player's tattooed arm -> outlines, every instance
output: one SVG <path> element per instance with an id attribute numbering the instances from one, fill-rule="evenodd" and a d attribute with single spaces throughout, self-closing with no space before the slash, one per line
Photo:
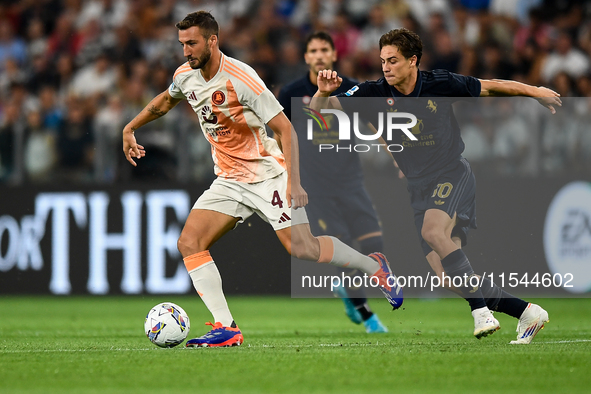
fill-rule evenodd
<path id="1" fill-rule="evenodd" d="M 132 133 L 139 128 L 148 123 L 163 116 L 178 104 L 182 100 L 174 98 L 166 91 L 164 91 L 153 99 L 124 129 L 124 133 L 127 132 Z"/>
<path id="2" fill-rule="evenodd" d="M 164 91 L 153 99 L 135 118 L 124 127 L 123 132 L 123 150 L 127 160 L 133 165 L 137 165 L 133 159 L 134 158 L 138 159 L 145 156 L 145 151 L 143 146 L 137 144 L 134 133 L 137 129 L 146 124 L 165 115 L 168 111 L 178 104 L 182 100 L 174 98 L 166 91 Z"/>
<path id="3" fill-rule="evenodd" d="M 150 113 L 158 117 L 164 116 L 168 111 L 164 111 L 154 105 L 152 105 L 146 110 Z"/>

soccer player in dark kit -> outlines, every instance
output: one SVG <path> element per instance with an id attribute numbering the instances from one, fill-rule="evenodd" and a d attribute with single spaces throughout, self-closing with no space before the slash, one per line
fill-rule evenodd
<path id="1" fill-rule="evenodd" d="M 332 152 L 319 153 L 318 143 L 338 143 L 338 138 L 331 137 L 331 130 L 325 130 L 318 127 L 313 128 L 314 137 L 311 141 L 305 137 L 306 123 L 302 121 L 293 125 L 297 133 L 300 152 L 300 168 L 302 185 L 308 194 L 309 200 L 306 210 L 309 217 L 312 234 L 316 236 L 330 234 L 336 236 L 344 243 L 350 245 L 356 240 L 362 253 L 383 252 L 382 230 L 372 203 L 363 183 L 363 174 L 360 161 L 357 153 L 339 154 Z M 317 90 L 316 80 L 319 70 L 332 69 L 337 57 L 333 40 L 330 35 L 324 32 L 317 32 L 307 36 L 306 45 L 305 60 L 310 70 L 301 78 L 283 87 L 279 94 L 278 99 L 286 115 L 293 123 L 300 119 L 291 114 L 291 97 L 302 98 L 298 104 L 302 111 L 308 106 L 311 98 Z M 380 333 L 389 331 L 369 308 L 363 287 L 346 287 L 341 285 L 335 289 L 335 293 L 343 300 L 347 316 L 356 324 L 363 323 L 367 333 Z M 356 81 L 343 77 L 342 83 L 335 93 L 343 93 L 356 85 Z M 324 120 L 333 127 L 335 122 L 331 115 L 325 115 Z M 348 275 L 355 276 L 359 271 L 346 270 Z"/>
<path id="2" fill-rule="evenodd" d="M 475 275 L 471 265 L 461 248 L 465 244 L 468 228 L 475 228 L 475 179 L 468 162 L 461 156 L 464 146 L 451 104 L 460 97 L 521 96 L 533 97 L 555 114 L 555 107 L 562 104 L 558 93 L 544 87 L 536 87 L 514 81 L 498 80 L 482 80 L 472 77 L 455 74 L 445 70 L 423 71 L 418 68 L 422 54 L 422 42 L 417 34 L 406 29 L 395 29 L 383 35 L 379 40 L 380 55 L 384 77 L 376 81 L 364 82 L 335 97 L 329 97 L 340 85 L 342 80 L 334 70 L 323 70 L 318 73 L 318 88 L 311 105 L 315 109 L 346 106 L 345 100 L 339 101 L 338 97 L 382 97 L 393 98 L 400 111 L 405 111 L 405 102 L 410 113 L 420 107 L 420 116 L 432 142 L 412 141 L 401 133 L 395 133 L 391 142 L 403 145 L 404 149 L 395 155 L 396 162 L 406 177 L 416 224 L 422 248 L 431 267 L 440 278 L 463 278 L 462 285 L 453 289 L 469 302 L 475 323 L 474 334 L 478 339 L 493 333 L 501 327 L 490 311 L 503 312 L 518 319 L 517 339 L 510 344 L 529 344 L 548 319 L 548 313 L 539 306 L 512 296 L 484 277 L 481 286 L 473 286 L 469 279 Z"/>

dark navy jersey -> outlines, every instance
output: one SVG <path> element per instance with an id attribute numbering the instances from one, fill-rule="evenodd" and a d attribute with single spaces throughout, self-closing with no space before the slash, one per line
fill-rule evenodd
<path id="1" fill-rule="evenodd" d="M 291 121 L 298 136 L 301 180 L 301 184 L 308 194 L 327 195 L 338 195 L 345 191 L 360 187 L 363 183 L 363 175 L 358 153 L 352 151 L 331 149 L 319 152 L 319 144 L 339 144 L 338 133 L 338 124 L 336 118 L 332 115 L 323 115 L 328 127 L 321 129 L 314 121 L 313 126 L 313 140 L 307 140 L 307 120 L 312 118 L 304 112 L 304 108 L 309 106 L 311 98 L 317 91 L 317 86 L 311 83 L 308 72 L 305 76 L 283 87 L 279 93 L 278 100 L 284 108 L 284 112 Z M 336 94 L 345 92 L 357 84 L 357 82 L 343 76 L 343 81 Z M 299 98 L 297 113 L 292 113 L 292 97 Z M 343 145 L 349 145 L 350 141 Z"/>
<path id="2" fill-rule="evenodd" d="M 418 124 L 410 130 L 419 141 L 413 141 L 401 131 L 394 131 L 388 144 L 399 144 L 404 147 L 402 151 L 394 154 L 398 165 L 409 181 L 418 180 L 432 175 L 460 160 L 464 145 L 451 103 L 463 97 L 479 97 L 481 90 L 481 82 L 476 78 L 452 73 L 446 70 L 435 70 L 431 71 L 418 71 L 417 81 L 414 91 L 408 95 L 404 95 L 388 84 L 384 77 L 374 81 L 367 81 L 335 96 L 345 97 L 339 101 L 347 113 L 358 111 L 364 106 L 346 97 L 385 97 L 384 102 L 376 106 L 372 100 L 371 113 L 366 110 L 360 116 L 375 125 L 375 121 L 370 121 L 381 111 L 390 111 L 407 112 L 416 116 Z"/>

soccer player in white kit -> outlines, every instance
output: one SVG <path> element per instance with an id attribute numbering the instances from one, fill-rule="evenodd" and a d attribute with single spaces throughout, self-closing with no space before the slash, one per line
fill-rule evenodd
<path id="1" fill-rule="evenodd" d="M 137 143 L 134 133 L 141 126 L 164 115 L 182 100 L 187 100 L 197 115 L 206 139 L 210 142 L 217 178 L 195 203 L 186 221 L 178 241 L 178 247 L 195 288 L 214 318 L 211 331 L 203 336 L 187 341 L 187 347 L 241 345 L 244 337 L 234 321 L 223 294 L 220 274 L 209 252 L 210 247 L 227 232 L 256 212 L 259 216 L 272 225 L 281 242 L 291 255 L 298 258 L 343 267 L 356 268 L 371 276 L 377 277 L 380 289 L 395 309 L 402 304 L 402 291 L 396 284 L 386 258 L 378 253 L 363 255 L 333 237 L 312 237 L 304 208 L 307 203 L 307 195 L 300 184 L 297 142 L 297 137 L 280 104 L 251 67 L 220 52 L 218 42 L 219 25 L 209 12 L 200 11 L 189 14 L 177 24 L 179 41 L 187 61 L 176 70 L 170 88 L 157 96 L 123 129 L 123 149 L 127 159 L 132 164 L 146 154 L 144 147 Z M 277 134 L 283 150 L 265 132 L 265 122 Z"/>

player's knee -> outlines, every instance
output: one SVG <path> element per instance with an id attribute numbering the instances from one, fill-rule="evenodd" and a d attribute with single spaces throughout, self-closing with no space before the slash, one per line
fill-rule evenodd
<path id="1" fill-rule="evenodd" d="M 432 247 L 436 248 L 440 244 L 445 241 L 445 232 L 436 227 L 432 226 L 423 226 L 421 233 L 422 238 Z"/>
<path id="2" fill-rule="evenodd" d="M 186 236 L 185 238 L 182 233 L 181 235 L 177 241 L 177 248 L 181 254 L 182 256 L 186 256 L 190 255 L 188 251 L 189 251 L 190 247 L 191 246 L 187 244 Z"/>
<path id="3" fill-rule="evenodd" d="M 189 256 L 196 253 L 199 253 L 208 249 L 200 240 L 199 238 L 191 237 L 187 233 L 182 232 L 177 242 L 177 247 L 179 251 L 183 257 Z"/>

